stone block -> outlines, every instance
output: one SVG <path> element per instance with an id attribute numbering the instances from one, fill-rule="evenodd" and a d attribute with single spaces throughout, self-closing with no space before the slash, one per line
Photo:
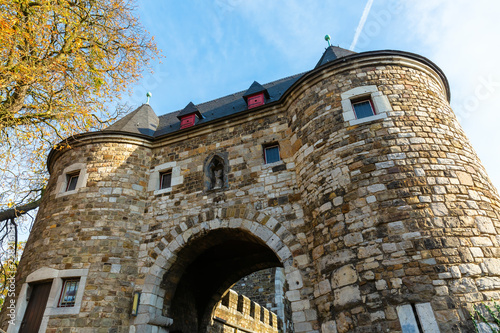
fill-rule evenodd
<path id="1" fill-rule="evenodd" d="M 346 265 L 338 269 L 333 272 L 331 282 L 333 290 L 347 285 L 352 284 L 358 281 L 358 274 L 354 266 L 352 265 Z"/>
<path id="2" fill-rule="evenodd" d="M 497 234 L 496 230 L 492 222 L 491 218 L 484 216 L 476 216 L 475 221 L 479 230 L 483 233 L 493 234 Z"/>
<path id="3" fill-rule="evenodd" d="M 321 328 L 321 332 L 324 333 L 338 333 L 337 329 L 336 322 L 332 320 L 333 321 L 329 321 L 322 324 Z"/>
<path id="4" fill-rule="evenodd" d="M 338 289 L 334 290 L 334 305 L 337 307 L 343 307 L 349 305 L 353 305 L 361 301 L 361 296 L 359 286 L 356 285 L 352 286 L 348 286 Z"/>
<path id="5" fill-rule="evenodd" d="M 483 263 L 487 269 L 489 274 L 494 275 L 500 275 L 500 259 L 494 258 L 485 258 Z"/>

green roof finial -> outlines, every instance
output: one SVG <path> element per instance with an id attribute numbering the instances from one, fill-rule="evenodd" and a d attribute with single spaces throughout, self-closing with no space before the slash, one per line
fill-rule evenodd
<path id="1" fill-rule="evenodd" d="M 325 35 L 325 39 L 328 43 L 328 47 L 330 47 L 331 46 L 330 41 L 330 37 L 327 33 L 327 35 Z"/>
<path id="2" fill-rule="evenodd" d="M 147 95 L 147 100 L 146 104 L 149 104 L 150 97 L 152 97 L 152 93 L 151 92 L 147 92 L 146 97 Z"/>

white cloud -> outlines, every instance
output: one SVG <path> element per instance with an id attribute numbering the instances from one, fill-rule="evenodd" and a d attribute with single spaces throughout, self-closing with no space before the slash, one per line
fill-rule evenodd
<path id="1" fill-rule="evenodd" d="M 368 0 L 368 1 L 363 11 L 362 17 L 361 18 L 356 29 L 356 31 L 352 42 L 350 47 L 349 48 L 350 50 L 354 50 L 358 41 L 360 34 L 363 29 L 364 25 L 365 24 L 372 5 L 373 4 L 373 0 Z"/>

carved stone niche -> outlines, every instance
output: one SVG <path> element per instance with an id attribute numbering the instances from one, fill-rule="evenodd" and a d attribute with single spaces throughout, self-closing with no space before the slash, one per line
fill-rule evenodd
<path id="1" fill-rule="evenodd" d="M 218 153 L 212 154 L 205 160 L 204 171 L 204 179 L 205 187 L 206 191 L 213 191 L 222 190 L 228 188 L 228 177 L 227 177 L 229 170 L 228 155 L 227 151 L 223 153 Z"/>

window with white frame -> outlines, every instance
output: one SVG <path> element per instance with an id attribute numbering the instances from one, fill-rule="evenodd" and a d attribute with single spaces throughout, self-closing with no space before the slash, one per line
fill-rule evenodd
<path id="1" fill-rule="evenodd" d="M 47 267 L 43 267 L 28 275 L 25 282 L 21 287 L 16 304 L 17 313 L 13 323 L 9 327 L 7 332 L 17 332 L 21 326 L 28 308 L 30 300 L 29 296 L 32 291 L 33 286 L 38 285 L 43 282 L 51 281 L 45 308 L 39 309 L 42 316 L 38 332 L 45 332 L 50 318 L 52 316 L 71 315 L 75 315 L 79 313 L 81 308 L 89 269 L 77 269 L 59 270 Z"/>
<path id="2" fill-rule="evenodd" d="M 86 186 L 88 176 L 87 172 L 87 168 L 85 163 L 75 163 L 65 168 L 60 175 L 57 180 L 55 193 L 57 197 L 63 196 L 75 193 L 81 188 Z"/>
<path id="3" fill-rule="evenodd" d="M 388 112 L 392 111 L 392 108 L 386 95 L 385 95 L 374 85 L 370 85 L 368 86 L 362 86 L 351 89 L 341 94 L 341 99 L 344 121 L 348 121 L 350 126 L 380 119 L 386 118 Z"/>
<path id="4" fill-rule="evenodd" d="M 181 174 L 181 168 L 176 161 L 172 161 L 174 162 L 169 162 L 158 165 L 151 170 L 150 171 L 150 175 L 148 183 L 148 191 L 154 191 L 154 195 L 162 194 L 167 192 L 171 192 L 174 186 L 179 185 L 183 183 L 183 177 Z"/>

